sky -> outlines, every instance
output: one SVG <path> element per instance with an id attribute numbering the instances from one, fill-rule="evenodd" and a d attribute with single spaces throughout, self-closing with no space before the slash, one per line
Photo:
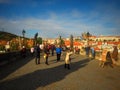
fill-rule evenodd
<path id="1" fill-rule="evenodd" d="M 93 35 L 99 36 L 100 35 L 119 35 L 120 37 L 120 0 L 0 0 L 0 31 L 4 31 L 8 32 L 22 36 L 22 31 L 24 30 L 26 31 L 25 36 L 31 38 L 33 38 L 37 32 L 39 37 L 48 38 L 55 38 L 60 36 L 64 37 L 68 37 L 72 34 L 74 36 L 80 36 L 84 32 L 88 32 Z"/>

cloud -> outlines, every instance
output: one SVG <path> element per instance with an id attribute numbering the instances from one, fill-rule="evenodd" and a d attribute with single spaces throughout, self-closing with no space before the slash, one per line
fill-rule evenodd
<path id="1" fill-rule="evenodd" d="M 84 14 L 78 10 L 77 9 L 73 9 L 71 12 L 71 14 L 73 17 L 80 18 L 84 16 Z"/>
<path id="2" fill-rule="evenodd" d="M 71 34 L 76 36 L 80 36 L 81 34 L 81 33 L 89 31 L 91 34 L 95 35 L 99 35 L 103 34 L 108 35 L 120 35 L 120 32 L 119 27 L 120 29 L 119 22 L 120 22 L 119 18 L 119 14 L 118 10 L 112 9 L 109 11 L 105 11 L 102 14 L 100 13 L 104 11 L 102 9 L 99 10 L 97 9 L 90 12 L 82 12 L 76 9 L 71 10 L 71 12 L 57 13 L 50 11 L 44 15 L 48 17 L 39 17 L 39 16 L 43 16 L 40 14 L 42 13 L 38 14 L 38 17 L 31 16 L 25 17 L 24 18 L 18 17 L 12 18 L 10 19 L 0 18 L 0 28 L 4 28 L 4 30 L 10 32 L 14 33 L 18 35 L 22 35 L 22 30 L 25 29 L 26 31 L 26 36 L 29 37 L 33 37 L 36 32 L 38 32 L 40 36 L 45 37 L 54 37 L 54 38 L 59 36 L 60 35 L 64 37 L 69 37 Z M 115 12 L 114 13 L 114 14 L 111 13 Z M 118 16 L 117 14 L 118 12 Z M 99 11 L 101 12 L 98 12 Z M 110 12 L 111 11 L 113 12 Z M 109 26 L 110 25 L 112 26 Z"/>
<path id="3" fill-rule="evenodd" d="M 98 29 L 99 30 L 98 32 L 101 30 L 99 29 L 104 30 L 103 28 L 98 26 L 94 27 L 95 26 L 90 26 L 80 23 L 75 23 L 74 21 L 72 22 L 63 23 L 63 21 L 58 22 L 53 20 L 44 20 L 32 18 L 28 18 L 30 19 L 17 20 L 19 21 L 15 20 L 17 21 L 8 20 L 10 21 L 0 21 L 2 23 L 0 23 L 2 28 L 7 31 L 10 32 L 21 35 L 22 30 L 24 29 L 27 31 L 25 32 L 30 32 L 30 30 L 35 30 L 35 31 L 40 33 L 41 36 L 46 37 L 58 37 L 60 35 L 64 37 L 71 35 L 69 34 L 77 35 L 81 35 L 82 32 L 89 31 L 92 33 L 95 31 L 96 33 Z M 34 33 L 31 33 L 31 35 L 32 37 Z"/>

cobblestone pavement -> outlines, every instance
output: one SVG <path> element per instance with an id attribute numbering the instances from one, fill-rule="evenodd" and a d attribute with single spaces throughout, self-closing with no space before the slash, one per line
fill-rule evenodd
<path id="1" fill-rule="evenodd" d="M 91 60 L 88 58 L 84 56 L 78 55 L 72 55 L 71 68 L 70 70 L 64 68 L 64 55 L 63 55 L 60 62 L 56 62 L 56 56 L 50 56 L 49 59 L 49 65 L 46 65 L 43 57 L 41 57 L 41 64 L 37 65 L 35 64 L 35 60 L 30 58 L 23 59 L 15 61 L 14 62 L 0 67 L 0 90 L 120 90 L 120 67 L 116 66 L 113 68 L 107 66 L 103 68 L 99 67 L 99 61 L 97 60 Z"/>

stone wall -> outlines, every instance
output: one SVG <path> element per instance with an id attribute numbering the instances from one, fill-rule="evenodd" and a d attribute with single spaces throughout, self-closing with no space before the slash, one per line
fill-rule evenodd
<path id="1" fill-rule="evenodd" d="M 3 64 L 9 63 L 15 60 L 21 59 L 21 52 L 19 51 L 14 51 L 14 52 L 0 53 L 0 65 L 5 65 Z M 26 55 L 27 57 L 30 53 L 30 50 L 27 50 Z"/>

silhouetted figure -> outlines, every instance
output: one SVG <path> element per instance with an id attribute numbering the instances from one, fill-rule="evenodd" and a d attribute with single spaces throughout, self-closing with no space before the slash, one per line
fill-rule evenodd
<path id="1" fill-rule="evenodd" d="M 91 50 L 92 58 L 95 59 L 95 50 L 93 46 L 92 45 Z"/>
<path id="2" fill-rule="evenodd" d="M 38 43 L 37 46 L 35 48 L 35 62 L 36 64 L 40 64 L 40 48 Z"/>
<path id="3" fill-rule="evenodd" d="M 113 48 L 112 57 L 112 61 L 114 65 L 115 65 L 118 59 L 118 51 L 117 46 L 113 46 L 114 50 Z"/>
<path id="4" fill-rule="evenodd" d="M 112 63 L 113 65 L 111 55 L 110 51 L 108 51 L 106 56 L 106 60 L 105 65 L 108 65 L 113 68 Z"/>
<path id="5" fill-rule="evenodd" d="M 21 50 L 21 55 L 24 59 L 26 56 L 26 49 L 24 45 Z"/>
<path id="6" fill-rule="evenodd" d="M 59 44 L 57 48 L 56 46 L 56 49 L 57 61 L 60 61 L 62 50 L 62 49 Z"/>
<path id="7" fill-rule="evenodd" d="M 49 65 L 48 62 L 48 57 L 50 53 L 49 51 L 49 47 L 47 46 L 45 46 L 44 49 L 44 57 L 46 61 L 45 60 L 45 64 Z"/>
<path id="8" fill-rule="evenodd" d="M 51 55 L 54 56 L 55 46 L 56 45 L 51 45 Z"/>
<path id="9" fill-rule="evenodd" d="M 89 57 L 90 47 L 91 46 L 87 46 L 86 48 L 85 46 L 86 56 Z"/>

